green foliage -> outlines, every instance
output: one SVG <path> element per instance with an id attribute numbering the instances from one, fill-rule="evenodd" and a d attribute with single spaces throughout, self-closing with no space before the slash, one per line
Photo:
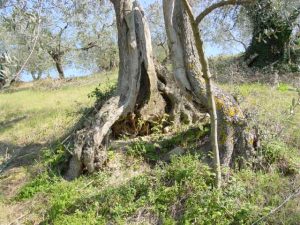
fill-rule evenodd
<path id="1" fill-rule="evenodd" d="M 52 149 L 45 149 L 42 153 L 42 161 L 44 165 L 51 169 L 51 171 L 56 171 L 56 168 L 60 165 L 66 161 L 67 155 L 67 150 L 64 145 L 60 144 L 58 144 Z"/>
<path id="2" fill-rule="evenodd" d="M 153 121 L 151 124 L 152 128 L 151 126 L 151 131 L 153 134 L 160 135 L 163 133 L 163 128 L 167 126 L 171 126 L 173 123 L 170 119 L 168 114 L 166 114 L 162 115 L 160 118 L 159 117 L 157 121 Z"/>
<path id="3" fill-rule="evenodd" d="M 198 126 L 186 128 L 182 127 L 180 131 L 174 135 L 170 137 L 166 138 L 162 138 L 162 135 L 158 136 L 156 132 L 152 139 L 155 142 L 149 142 L 141 140 L 134 142 L 127 147 L 126 153 L 131 156 L 136 157 L 141 157 L 151 162 L 155 162 L 161 159 L 161 157 L 169 151 L 176 147 L 180 146 L 189 150 L 195 150 L 198 141 L 203 137 L 209 133 L 209 128 L 207 125 L 203 126 L 204 125 L 198 125 Z"/>
<path id="4" fill-rule="evenodd" d="M 299 72 L 299 67 L 298 63 L 293 63 L 295 62 L 289 63 L 282 62 L 277 64 L 276 63 L 275 68 L 281 73 L 295 73 Z M 299 56 L 293 56 L 297 59 L 294 60 L 298 60 L 300 59 Z"/>
<path id="5" fill-rule="evenodd" d="M 16 200 L 23 200 L 31 198 L 36 194 L 41 192 L 49 190 L 50 187 L 53 182 L 53 180 L 49 177 L 47 173 L 42 173 L 44 174 L 39 175 L 34 179 L 30 182 L 24 186 L 23 186 L 19 192 L 16 197 Z"/>
<path id="6" fill-rule="evenodd" d="M 123 224 L 135 218 L 143 212 L 153 219 L 158 218 L 165 224 L 236 224 L 249 224 L 267 213 L 281 202 L 285 192 L 289 192 L 288 188 L 290 184 L 288 178 L 283 177 L 275 170 L 267 173 L 260 171 L 243 170 L 238 172 L 231 171 L 231 175 L 226 185 L 222 186 L 222 192 L 213 188 L 215 175 L 209 167 L 202 163 L 199 156 L 188 154 L 180 157 L 176 156 L 171 159 L 171 163 L 158 163 L 152 170 L 118 185 L 106 185 L 111 173 L 107 170 L 93 176 L 83 177 L 71 182 L 63 181 L 58 174 L 50 170 L 45 171 L 22 189 L 17 200 L 28 199 L 40 192 L 48 196 L 49 202 L 47 216 L 45 222 L 51 224 L 105 224 L 109 222 Z M 299 163 L 300 158 L 294 158 L 287 146 L 274 142 L 263 146 L 262 154 L 269 165 L 276 167 L 284 159 L 294 160 Z M 154 145 L 140 141 L 132 145 L 128 150 L 131 156 L 142 156 L 152 154 L 156 151 Z M 55 166 L 63 157 L 62 151 L 59 147 L 56 151 L 45 151 L 43 160 L 45 164 Z M 292 208 L 285 209 L 294 213 Z M 295 157 L 298 151 L 294 151 Z M 152 160 L 158 160 L 154 156 Z"/>
<path id="7" fill-rule="evenodd" d="M 298 174 L 300 170 L 300 156 L 298 150 L 294 148 L 288 146 L 284 143 L 283 142 L 274 140 L 275 141 L 270 141 L 262 145 L 262 149 L 261 151 L 264 167 L 269 167 L 266 169 L 273 169 L 278 170 L 278 172 L 282 173 L 285 175 L 289 175 Z"/>
<path id="8" fill-rule="evenodd" d="M 237 173 L 233 173 L 228 182 L 222 189 L 222 193 L 213 188 L 214 174 L 209 167 L 201 163 L 198 156 L 187 155 L 173 158 L 170 164 L 159 164 L 149 173 L 132 178 L 127 182 L 116 187 L 110 186 L 99 189 L 99 183 L 91 187 L 78 188 L 91 178 L 97 182 L 105 182 L 101 176 L 81 179 L 71 182 L 59 182 L 53 185 L 47 192 L 51 197 L 50 202 L 51 206 L 47 214 L 47 223 L 56 224 L 97 224 L 115 223 L 122 224 L 131 221 L 143 212 L 154 220 L 159 218 L 163 224 L 243 224 L 249 224 L 269 212 L 271 208 L 283 201 L 281 194 L 289 190 L 284 190 L 289 184 L 288 179 L 284 180 L 276 173 L 266 174 L 249 170 L 244 170 Z"/>
<path id="9" fill-rule="evenodd" d="M 285 92 L 289 90 L 290 88 L 290 86 L 289 85 L 284 83 L 280 83 L 278 87 L 277 88 L 278 91 Z"/>
<path id="10" fill-rule="evenodd" d="M 46 192 L 50 190 L 53 184 L 61 179 L 58 175 L 59 175 L 60 171 L 61 168 L 59 166 L 66 162 L 66 154 L 67 152 L 64 146 L 60 145 L 58 145 L 53 149 L 44 149 L 42 152 L 42 157 L 41 161 L 42 163 L 42 167 L 47 169 L 47 170 L 38 175 L 30 182 L 23 186 L 19 192 L 16 197 L 17 200 L 23 200 L 31 198 L 36 194 L 40 192 Z"/>
<path id="11" fill-rule="evenodd" d="M 110 98 L 115 91 L 117 87 L 115 82 L 109 82 L 109 80 L 103 88 L 103 84 L 100 84 L 90 93 L 88 95 L 89 98 L 95 98 L 97 102 L 104 102 Z"/>
<path id="12" fill-rule="evenodd" d="M 148 143 L 144 141 L 138 141 L 140 142 L 135 142 L 131 144 L 131 145 L 127 147 L 126 153 L 131 156 L 138 157 L 142 157 L 151 161 L 157 161 L 159 158 L 159 150 L 154 144 Z"/>
<path id="13" fill-rule="evenodd" d="M 260 0 L 255 3 L 245 7 L 247 10 L 247 14 L 253 26 L 253 35 L 252 40 L 246 54 L 247 59 L 256 54 L 258 55 L 252 64 L 259 67 L 263 67 L 272 63 L 277 62 L 284 64 L 288 64 L 291 60 L 295 61 L 288 52 L 292 51 L 291 47 L 293 30 L 297 23 L 296 20 L 300 13 L 299 6 L 299 2 L 292 0 L 287 1 L 267 0 Z"/>
<path id="14" fill-rule="evenodd" d="M 190 127 L 186 129 L 182 128 L 182 131 L 177 132 L 176 134 L 169 138 L 163 139 L 161 140 L 160 144 L 162 148 L 162 149 L 169 150 L 177 146 L 180 146 L 185 148 L 192 149 L 196 147 L 197 143 L 197 141 L 209 134 L 209 127 L 206 123 L 206 125 L 199 125 L 194 127 Z"/>

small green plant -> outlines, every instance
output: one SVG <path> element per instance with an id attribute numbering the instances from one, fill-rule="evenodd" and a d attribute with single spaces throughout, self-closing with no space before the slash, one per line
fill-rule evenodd
<path id="1" fill-rule="evenodd" d="M 19 201 L 22 200 L 30 199 L 31 198 L 36 194 L 40 192 L 47 192 L 51 186 L 51 184 L 55 181 L 46 173 L 42 173 L 36 177 L 30 182 L 21 188 L 15 199 Z"/>
<path id="2" fill-rule="evenodd" d="M 159 158 L 159 150 L 154 144 L 148 143 L 144 141 L 139 141 L 133 143 L 127 147 L 127 154 L 134 157 L 142 157 L 150 161 L 157 161 Z"/>
<path id="3" fill-rule="evenodd" d="M 169 126 L 173 125 L 172 124 L 172 122 L 171 122 L 168 114 L 164 114 L 158 121 L 153 121 L 152 123 L 151 132 L 158 135 L 162 134 L 163 132 L 164 127 Z"/>
<path id="4" fill-rule="evenodd" d="M 288 146 L 284 143 L 280 141 L 276 140 L 278 141 L 272 140 L 274 141 L 269 141 L 263 144 L 261 152 L 262 152 L 262 158 L 264 166 L 266 169 L 273 168 L 286 175 L 291 175 L 298 174 L 299 172 L 300 166 L 299 164 L 300 160 L 300 156 L 297 150 L 293 148 Z"/>
<path id="5" fill-rule="evenodd" d="M 292 105 L 291 103 L 289 111 L 290 115 L 295 115 L 295 112 L 296 108 L 300 106 L 300 89 L 297 89 L 297 94 L 298 94 L 297 98 L 293 98 L 292 101 Z"/>
<path id="6" fill-rule="evenodd" d="M 115 91 L 117 87 L 115 83 L 109 82 L 108 81 L 104 89 L 102 84 L 101 84 L 97 87 L 89 94 L 88 95 L 89 98 L 95 98 L 97 102 L 102 102 L 108 100 L 112 95 Z"/>
<path id="7" fill-rule="evenodd" d="M 277 88 L 278 91 L 284 92 L 288 91 L 290 87 L 289 86 L 289 85 L 284 83 L 280 83 L 278 87 Z"/>
<path id="8" fill-rule="evenodd" d="M 55 182 L 59 181 L 62 178 L 58 176 L 60 172 L 60 168 L 59 167 L 62 163 L 66 162 L 66 150 L 64 146 L 59 143 L 55 148 L 51 149 L 45 149 L 42 151 L 41 164 L 40 166 L 46 169 L 24 186 L 20 190 L 16 197 L 17 200 L 22 200 L 32 198 L 36 194 L 40 192 L 47 192 Z"/>

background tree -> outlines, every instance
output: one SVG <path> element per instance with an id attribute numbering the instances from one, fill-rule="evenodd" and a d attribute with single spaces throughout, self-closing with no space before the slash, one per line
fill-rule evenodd
<path id="1" fill-rule="evenodd" d="M 72 56 L 73 51 L 87 50 L 95 47 L 98 40 L 91 35 L 90 30 L 98 25 L 97 17 L 98 9 L 101 7 L 99 1 L 88 0 L 79 2 L 70 0 L 69 1 L 59 2 L 49 0 L 46 2 L 43 20 L 43 25 L 42 36 L 40 45 L 49 55 L 53 61 L 53 62 L 61 80 L 65 77 L 63 66 L 67 56 Z"/>
<path id="2" fill-rule="evenodd" d="M 99 1 L 93 0 L 78 1 L 68 0 L 63 2 L 54 0 L 36 0 L 26 1 L 8 0 L 3 6 L 1 10 L 2 27 L 0 32 L 3 49 L 7 51 L 16 58 L 20 67 L 26 62 L 26 66 L 21 70 L 27 73 L 33 73 L 35 78 L 44 71 L 56 68 L 60 78 L 64 78 L 64 66 L 69 64 L 88 67 L 96 67 L 97 61 L 93 59 L 89 50 L 98 46 L 105 46 L 103 40 L 116 40 L 115 35 L 111 39 L 106 30 L 112 28 L 107 24 L 112 22 L 111 8 L 101 6 Z M 111 64 L 115 64 L 113 58 L 116 54 L 116 44 L 114 44 L 114 49 L 110 53 L 107 48 L 97 55 L 107 55 L 101 59 L 101 61 L 111 54 Z M 87 57 L 79 57 L 81 52 L 85 52 Z M 27 59 L 30 52 L 30 60 Z"/>
<path id="3" fill-rule="evenodd" d="M 99 8 L 99 13 L 97 13 L 97 18 L 94 19 L 97 21 L 101 21 L 101 23 L 99 22 L 98 26 L 94 26 L 89 27 L 90 30 L 88 39 L 97 40 L 95 48 L 86 49 L 79 51 L 75 51 L 75 58 L 77 58 L 77 65 L 80 65 L 85 68 L 89 68 L 96 71 L 96 72 L 105 70 L 109 70 L 113 69 L 118 66 L 118 50 L 117 37 L 116 32 L 117 32 L 115 19 L 114 18 L 113 11 L 110 5 L 104 4 L 106 5 L 101 5 L 101 8 Z M 83 42 L 87 37 L 84 35 L 79 37 L 83 39 Z"/>
<path id="4" fill-rule="evenodd" d="M 22 72 L 26 69 L 26 65 L 32 56 L 37 46 L 37 42 L 40 35 L 40 15 L 42 4 L 40 0 L 29 2 L 20 1 L 12 2 L 8 1 L 5 3 L 9 4 L 2 8 L 0 12 L 1 16 L 1 21 L 0 19 L 1 27 L 0 31 L 1 39 L 1 44 L 2 52 L 6 52 L 10 57 L 14 59 L 16 66 L 9 68 L 14 69 L 9 73 L 11 74 L 10 81 L 6 84 L 10 85 L 9 84 L 17 79 L 19 79 Z"/>
<path id="5" fill-rule="evenodd" d="M 292 51 L 293 41 L 293 32 L 298 23 L 297 20 L 300 14 L 300 5 L 299 1 L 290 0 L 286 1 L 272 0 L 259 0 L 254 4 L 250 5 L 244 9 L 252 25 L 253 29 L 252 39 L 250 45 L 247 49 L 246 53 L 246 57 L 249 61 L 250 65 L 261 66 L 276 62 L 280 62 L 291 63 L 297 55 Z"/>
<path id="6" fill-rule="evenodd" d="M 25 70 L 25 71 L 31 75 L 33 81 L 34 80 L 40 80 L 45 73 L 46 72 L 50 70 L 53 66 L 53 64 L 49 58 L 48 54 L 39 46 L 37 46 L 31 57 L 31 58 L 26 65 Z"/>

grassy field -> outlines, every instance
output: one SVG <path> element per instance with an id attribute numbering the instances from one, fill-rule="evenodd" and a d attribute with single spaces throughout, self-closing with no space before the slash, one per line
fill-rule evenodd
<path id="1" fill-rule="evenodd" d="M 213 172 L 199 160 L 201 153 L 190 154 L 188 150 L 206 131 L 202 127 L 191 130 L 185 127 L 179 129 L 172 139 L 165 140 L 161 133 L 154 136 L 151 143 L 139 140 L 127 147 L 127 153 L 120 152 L 119 149 L 109 149 L 109 161 L 106 169 L 93 175 L 83 176 L 72 182 L 65 181 L 60 175 L 57 167 L 64 159 L 66 148 L 58 141 L 66 134 L 70 132 L 87 107 L 91 107 L 95 99 L 87 97 L 100 83 L 100 89 L 105 87 L 107 83 L 116 81 L 116 72 L 61 82 L 43 81 L 32 84 L 23 84 L 8 92 L 0 93 L 0 164 L 1 173 L 0 178 L 0 224 L 22 223 L 27 224 L 179 224 L 250 224 L 267 214 L 274 208 L 283 202 L 300 184 L 299 172 L 300 160 L 300 108 L 296 109 L 292 116 L 289 111 L 293 98 L 297 99 L 297 92 L 291 87 L 283 84 L 277 88 L 259 84 L 246 84 L 237 86 L 223 85 L 225 89 L 234 94 L 245 110 L 255 118 L 251 122 L 259 127 L 264 140 L 260 154 L 263 159 L 255 171 L 246 168 L 240 171 L 230 171 L 231 176 L 221 193 L 212 188 Z M 290 201 L 274 214 L 258 224 L 297 224 L 300 220 L 300 195 Z M 157 145 L 167 151 L 177 146 L 183 147 L 187 153 L 180 157 L 174 157 L 170 163 L 159 162 L 157 156 Z"/>
<path id="2" fill-rule="evenodd" d="M 55 82 L 49 80 L 37 82 L 32 86 L 27 84 L 21 85 L 10 92 L 0 94 L 0 143 L 2 142 L 22 146 L 35 143 L 49 143 L 55 140 L 67 132 L 74 124 L 80 115 L 80 112 L 94 103 L 95 99 L 88 98 L 88 94 L 92 92 L 99 84 L 103 84 L 111 80 L 116 80 L 116 73 L 100 74 L 84 78 L 79 78 L 66 82 L 57 81 Z"/>

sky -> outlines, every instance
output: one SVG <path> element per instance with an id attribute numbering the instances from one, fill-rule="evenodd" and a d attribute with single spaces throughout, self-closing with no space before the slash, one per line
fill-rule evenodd
<path id="1" fill-rule="evenodd" d="M 205 50 L 207 57 L 211 57 L 223 54 L 234 54 L 239 53 L 243 51 L 243 48 L 240 46 L 233 46 L 232 45 L 230 49 L 225 50 L 217 46 L 210 44 L 206 44 L 205 46 Z M 85 76 L 90 74 L 94 72 L 89 70 L 79 69 L 71 65 L 72 66 L 65 66 L 64 68 L 65 76 L 68 77 Z M 140 2 L 144 8 L 145 8 L 156 1 L 157 0 L 140 0 Z M 53 70 L 47 71 L 47 76 L 48 74 L 52 77 L 57 78 L 58 76 L 56 69 L 51 69 Z M 22 80 L 26 81 L 30 81 L 31 80 L 31 76 L 27 74 L 23 74 L 22 79 Z"/>

